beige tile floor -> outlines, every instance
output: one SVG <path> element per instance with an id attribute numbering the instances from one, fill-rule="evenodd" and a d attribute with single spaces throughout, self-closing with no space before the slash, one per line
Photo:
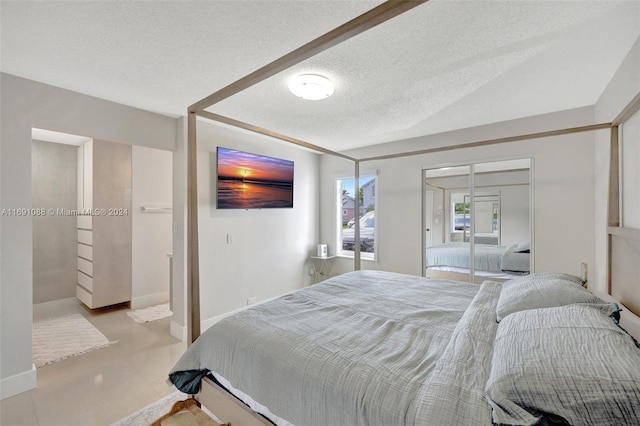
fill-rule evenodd
<path id="1" fill-rule="evenodd" d="M 34 321 L 74 313 L 81 313 L 111 341 L 118 341 L 108 347 L 36 369 L 38 388 L 0 401 L 0 426 L 38 425 L 73 426 L 89 426 L 108 425 L 175 391 L 174 387 L 167 385 L 165 381 L 171 368 L 186 349 L 186 342 L 181 342 L 170 335 L 170 317 L 140 325 L 127 316 L 128 308 L 94 311 L 89 311 L 75 299 L 65 299 L 63 301 L 34 305 Z"/>

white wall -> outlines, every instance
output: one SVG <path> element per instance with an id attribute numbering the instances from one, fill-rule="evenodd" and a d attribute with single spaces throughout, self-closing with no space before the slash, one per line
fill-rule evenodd
<path id="1" fill-rule="evenodd" d="M 255 297 L 258 302 L 304 287 L 310 283 L 307 266 L 308 256 L 314 253 L 318 238 L 318 195 L 319 155 L 284 144 L 268 140 L 261 136 L 234 130 L 204 121 L 198 121 L 198 196 L 201 317 L 204 329 L 222 315 L 246 306 L 248 298 Z M 217 146 L 281 158 L 294 161 L 294 207 L 288 209 L 216 210 L 216 162 L 215 155 Z M 232 244 L 227 243 L 227 234 L 232 235 Z"/>
<path id="2" fill-rule="evenodd" d="M 1 110 L 0 181 L 0 209 L 32 208 L 31 181 L 31 128 L 34 127 L 97 138 L 104 140 L 172 150 L 176 147 L 177 123 L 176 119 L 121 105 L 10 75 L 1 72 L 0 77 Z M 0 391 L 1 399 L 29 389 L 36 385 L 36 374 L 31 362 L 32 356 L 32 221 L 30 217 L 2 216 L 0 222 Z"/>
<path id="3" fill-rule="evenodd" d="M 187 291 L 186 250 L 187 242 L 186 238 L 187 174 L 186 142 L 187 138 L 186 120 L 183 116 L 177 120 L 176 138 L 177 145 L 173 155 L 172 164 L 173 186 L 172 206 L 173 248 L 173 276 L 172 303 L 173 315 L 170 325 L 170 331 L 173 336 L 183 341 L 187 339 L 186 307 Z"/>
<path id="4" fill-rule="evenodd" d="M 379 257 L 377 262 L 362 261 L 363 269 L 380 269 L 422 275 L 422 221 L 421 177 L 423 169 L 453 164 L 527 157 L 534 158 L 535 253 L 534 266 L 536 271 L 562 271 L 579 275 L 581 263 L 594 264 L 594 236 L 592 231 L 594 222 L 594 131 L 476 148 L 460 149 L 424 155 L 363 163 L 362 167 L 378 169 L 378 207 Z M 396 147 L 380 146 L 350 152 L 358 158 L 401 150 L 406 151 L 535 132 L 593 124 L 593 108 L 575 110 L 512 121 L 425 137 L 398 143 Z M 334 223 L 332 212 L 333 198 L 331 176 L 349 170 L 349 166 L 343 161 L 323 156 L 321 174 L 323 215 L 321 219 L 321 238 L 331 242 Z M 352 270 L 353 261 L 340 258 L 337 271 Z"/>
<path id="5" fill-rule="evenodd" d="M 595 184 L 594 189 L 595 197 L 599 200 L 595 212 L 595 222 L 593 231 L 596 239 L 596 266 L 594 271 L 590 271 L 590 281 L 596 290 L 606 292 L 607 287 L 606 280 L 606 265 L 607 253 L 606 249 L 607 233 L 607 201 L 609 174 L 609 146 L 610 136 L 609 132 L 600 132 L 596 137 L 597 142 L 595 146 Z M 598 122 L 611 122 L 640 91 L 640 37 L 634 45 L 620 67 L 595 105 L 595 117 Z"/>
<path id="6" fill-rule="evenodd" d="M 169 301 L 169 287 L 170 275 L 168 254 L 172 252 L 172 215 L 170 211 L 142 212 L 140 206 L 157 207 L 172 207 L 172 152 L 139 146 L 132 146 L 132 296 L 131 307 L 135 309 Z"/>
<path id="7" fill-rule="evenodd" d="M 501 193 L 501 245 L 508 246 L 530 240 L 530 225 L 529 221 L 530 211 L 530 201 L 529 186 L 505 186 L 497 188 Z"/>

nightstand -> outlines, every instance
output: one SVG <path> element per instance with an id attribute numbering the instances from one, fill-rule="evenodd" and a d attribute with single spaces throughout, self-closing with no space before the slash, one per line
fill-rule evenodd
<path id="1" fill-rule="evenodd" d="M 318 256 L 310 256 L 311 267 L 314 283 L 317 283 L 325 279 L 330 277 L 333 267 L 333 259 L 337 256 L 326 256 L 322 257 Z"/>

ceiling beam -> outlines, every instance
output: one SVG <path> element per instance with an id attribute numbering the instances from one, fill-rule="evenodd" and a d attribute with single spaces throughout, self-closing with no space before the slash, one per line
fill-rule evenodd
<path id="1" fill-rule="evenodd" d="M 612 122 L 612 126 L 618 126 L 626 121 L 634 114 L 640 109 L 640 91 L 625 107 Z"/>
<path id="2" fill-rule="evenodd" d="M 571 128 L 533 133 L 486 140 L 474 142 L 457 144 L 419 150 L 364 158 L 358 160 L 362 162 L 378 160 L 382 160 L 405 157 L 424 154 L 446 151 L 450 151 L 455 149 L 470 148 L 510 142 L 515 142 L 525 140 L 570 134 L 611 128 L 611 123 L 602 123 L 600 124 L 588 125 Z"/>
<path id="3" fill-rule="evenodd" d="M 356 161 L 356 159 L 347 155 L 324 148 L 314 144 L 279 133 L 237 120 L 231 118 L 206 111 L 200 111 L 195 114 L 204 118 L 247 130 L 256 133 L 279 139 L 296 145 L 302 147 L 326 154 L 337 156 L 352 161 Z"/>
<path id="4" fill-rule="evenodd" d="M 325 34 L 300 47 L 208 96 L 190 106 L 189 111 L 199 112 L 270 77 L 295 65 L 330 48 L 413 8 L 424 3 L 429 0 L 392 0 L 387 1 Z"/>

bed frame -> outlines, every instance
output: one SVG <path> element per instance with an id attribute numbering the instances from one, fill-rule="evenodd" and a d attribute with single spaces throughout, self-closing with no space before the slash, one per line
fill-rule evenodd
<path id="1" fill-rule="evenodd" d="M 200 335 L 200 315 L 197 192 L 197 140 L 196 136 L 197 116 L 275 138 L 321 153 L 337 156 L 354 162 L 354 174 L 357 187 L 361 162 L 380 160 L 427 154 L 455 149 L 474 147 L 605 129 L 611 129 L 611 146 L 608 208 L 607 268 L 608 294 L 625 306 L 623 322 L 632 335 L 640 338 L 640 274 L 640 230 L 620 227 L 619 194 L 619 126 L 640 109 L 640 92 L 636 95 L 618 116 L 611 122 L 564 129 L 557 129 L 461 144 L 455 146 L 434 148 L 358 159 L 297 139 L 246 123 L 206 111 L 211 106 L 315 55 L 424 3 L 429 0 L 392 0 L 378 6 L 195 103 L 189 107 L 187 117 L 188 153 L 187 168 L 188 172 L 187 239 L 187 315 L 188 345 Z M 224 421 L 232 425 L 256 426 L 273 424 L 252 410 L 210 379 L 205 379 L 197 399 Z M 354 270 L 360 270 L 359 222 L 355 221 Z M 359 215 L 359 205 L 355 204 L 355 216 Z"/>

